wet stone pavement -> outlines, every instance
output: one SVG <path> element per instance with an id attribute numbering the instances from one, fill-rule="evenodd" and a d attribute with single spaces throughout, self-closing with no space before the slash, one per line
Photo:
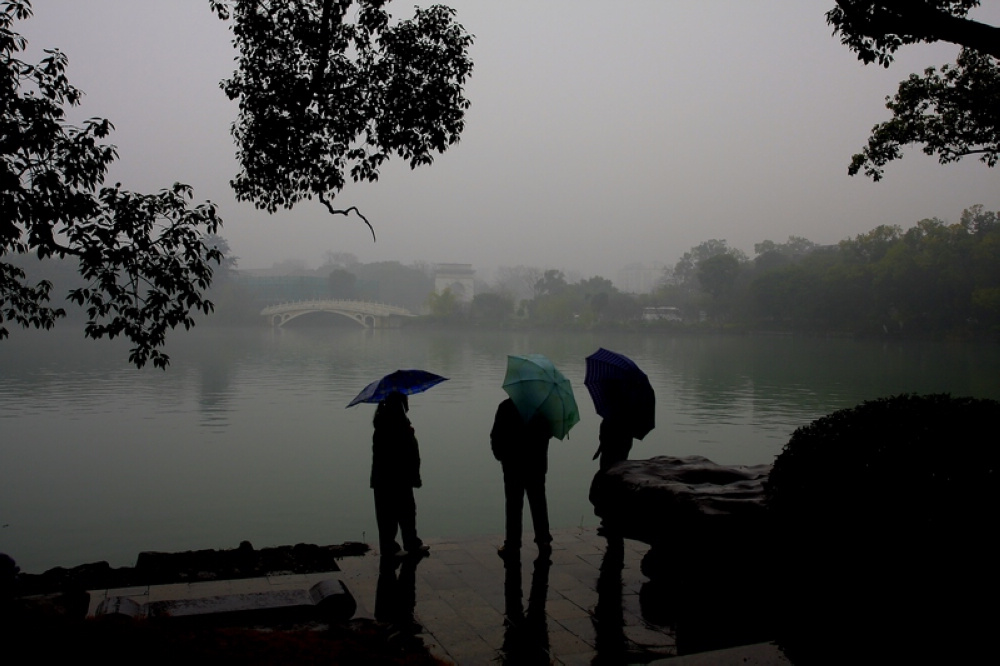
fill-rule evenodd
<path id="1" fill-rule="evenodd" d="M 522 548 L 520 563 L 503 561 L 497 554 L 500 537 L 438 540 L 427 540 L 431 555 L 422 559 L 382 557 L 377 553 L 341 560 L 341 577 L 358 602 L 356 617 L 367 617 L 395 624 L 403 632 L 414 632 L 436 657 L 458 664 L 506 663 L 531 664 L 643 663 L 676 655 L 673 630 L 643 621 L 638 594 L 645 579 L 639 565 L 649 546 L 628 539 L 613 547 L 593 529 L 574 529 L 555 532 L 551 562 L 537 560 L 537 551 L 532 543 Z"/>
<path id="2" fill-rule="evenodd" d="M 420 641 L 437 658 L 453 664 L 605 664 L 648 663 L 668 658 L 675 665 L 729 664 L 754 665 L 789 664 L 771 643 L 677 657 L 676 628 L 651 622 L 657 611 L 642 613 L 640 593 L 647 580 L 639 568 L 649 546 L 638 541 L 604 539 L 592 527 L 555 531 L 551 559 L 539 560 L 533 543 L 521 549 L 521 562 L 506 562 L 496 555 L 502 536 L 428 540 L 430 555 L 419 558 L 382 557 L 375 551 L 339 559 L 340 571 L 305 574 L 277 574 L 263 577 L 91 591 L 89 616 L 122 615 L 134 618 L 164 616 L 179 618 L 203 614 L 296 612 L 317 605 L 336 615 L 377 621 L 389 628 L 388 641 Z"/>

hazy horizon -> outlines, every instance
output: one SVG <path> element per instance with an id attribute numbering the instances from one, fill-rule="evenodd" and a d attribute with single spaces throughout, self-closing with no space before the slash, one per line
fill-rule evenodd
<path id="1" fill-rule="evenodd" d="M 834 1 L 621 2 L 446 2 L 476 39 L 472 52 L 475 68 L 466 92 L 472 103 L 462 141 L 429 166 L 412 171 L 399 162 L 386 167 L 378 184 L 348 185 L 335 201 L 361 208 L 377 230 L 377 244 L 359 219 L 330 216 L 316 201 L 270 216 L 234 199 L 228 183 L 237 170 L 229 127 L 237 111 L 217 86 L 235 67 L 227 26 L 211 14 L 207 0 L 92 1 L 48 0 L 34 3 L 35 17 L 14 26 L 30 40 L 28 60 L 36 59 L 44 48 L 58 47 L 70 56 L 69 80 L 87 94 L 73 118 L 108 117 L 118 128 L 111 138 L 121 154 L 108 180 L 138 191 L 156 191 L 179 180 L 194 186 L 195 199 L 215 201 L 226 224 L 222 230 L 242 268 L 264 268 L 291 258 L 318 267 L 326 252 L 351 252 L 361 261 L 468 263 L 490 276 L 497 266 L 527 265 L 611 278 L 629 262 L 673 264 L 692 245 L 717 237 L 752 255 L 753 243 L 803 236 L 818 244 L 832 244 L 886 223 L 908 227 L 929 216 L 957 222 L 962 210 L 976 204 L 1000 210 L 996 172 L 972 158 L 945 167 L 911 147 L 902 161 L 890 164 L 881 183 L 846 175 L 851 156 L 862 148 L 873 125 L 889 118 L 883 101 L 909 73 L 952 62 L 959 47 L 945 44 L 905 47 L 892 68 L 865 67 L 833 36 L 823 17 Z M 972 11 L 982 21 L 1000 23 L 1000 8 L 993 6 Z M 412 3 L 390 4 L 394 15 L 407 15 Z"/>

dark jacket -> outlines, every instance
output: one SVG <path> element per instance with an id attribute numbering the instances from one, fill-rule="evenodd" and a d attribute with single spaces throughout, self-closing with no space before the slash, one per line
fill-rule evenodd
<path id="1" fill-rule="evenodd" d="M 593 457 L 594 459 L 601 458 L 600 465 L 601 470 L 605 470 L 613 464 L 628 458 L 633 442 L 629 421 L 623 418 L 611 416 L 603 419 L 600 426 L 599 435 L 599 446 Z"/>
<path id="2" fill-rule="evenodd" d="M 371 488 L 391 486 L 420 488 L 422 484 L 420 476 L 420 458 L 418 444 L 412 425 L 401 408 L 383 411 L 381 407 L 375 414 L 373 440 L 373 458 L 370 482 Z"/>
<path id="3" fill-rule="evenodd" d="M 512 400 L 509 398 L 500 403 L 496 413 L 493 427 L 490 434 L 491 445 L 494 457 L 503 463 L 505 470 L 509 468 L 527 472 L 532 472 L 545 474 L 547 470 L 547 451 L 551 434 L 551 427 L 545 418 L 537 414 L 526 424 Z"/>

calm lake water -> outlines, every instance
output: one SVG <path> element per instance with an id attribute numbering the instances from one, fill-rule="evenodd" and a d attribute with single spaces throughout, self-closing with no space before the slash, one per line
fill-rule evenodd
<path id="1" fill-rule="evenodd" d="M 602 346 L 631 356 L 649 375 L 657 396 L 657 428 L 633 448 L 632 457 L 699 454 L 724 464 L 770 463 L 795 428 L 833 411 L 866 400 L 903 392 L 942 392 L 1000 399 L 1000 346 L 751 337 L 678 338 L 661 336 L 406 330 L 372 331 L 352 328 L 283 330 L 196 329 L 170 338 L 171 366 L 166 372 L 127 366 L 127 345 L 86 339 L 68 324 L 62 330 L 30 335 L 16 329 L 0 348 L 0 548 L 28 572 L 104 559 L 116 566 L 131 565 L 140 551 L 235 547 L 243 539 L 261 547 L 302 542 L 374 541 L 376 534 L 369 475 L 372 405 L 344 407 L 367 383 L 397 368 L 423 368 L 451 379 L 411 399 L 411 416 L 422 450 L 424 487 L 417 491 L 418 527 L 424 537 L 501 533 L 503 522 L 502 477 L 488 440 L 508 353 L 546 353 L 573 383 L 582 418 L 566 440 L 551 444 L 548 490 L 553 527 L 597 524 L 586 496 L 593 473 L 599 421 L 584 385 L 585 356 Z"/>

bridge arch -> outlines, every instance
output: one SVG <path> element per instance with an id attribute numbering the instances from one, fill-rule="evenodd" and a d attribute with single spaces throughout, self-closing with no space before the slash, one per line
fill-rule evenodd
<path id="1" fill-rule="evenodd" d="M 296 318 L 310 313 L 323 312 L 344 316 L 366 328 L 394 328 L 399 326 L 404 318 L 416 316 L 403 307 L 365 301 L 341 300 L 312 300 L 279 304 L 264 308 L 260 314 L 268 319 L 273 327 L 281 327 Z"/>

